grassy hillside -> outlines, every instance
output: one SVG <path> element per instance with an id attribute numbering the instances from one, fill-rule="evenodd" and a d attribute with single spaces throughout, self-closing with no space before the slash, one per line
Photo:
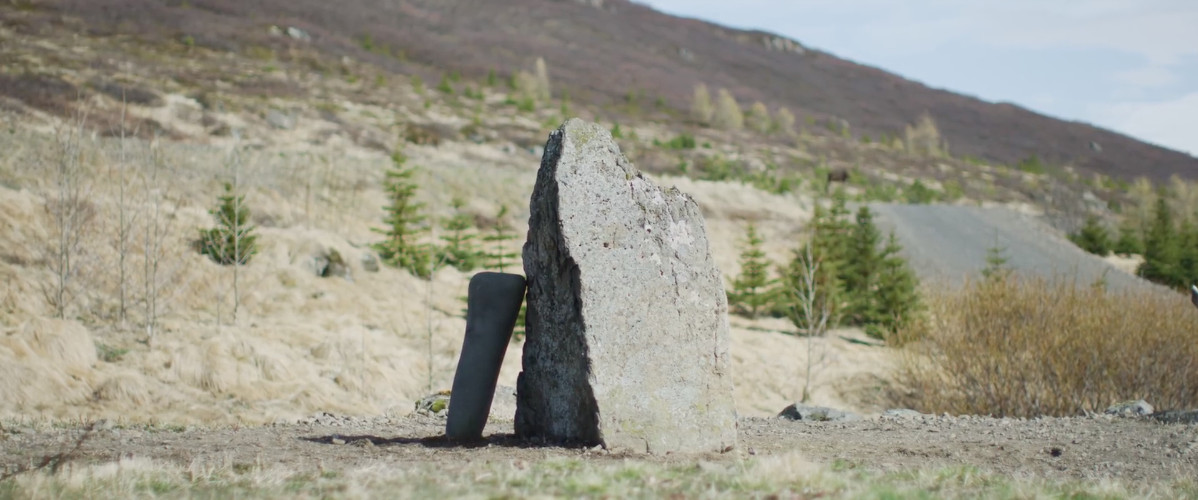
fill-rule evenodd
<path id="1" fill-rule="evenodd" d="M 555 78 L 554 95 L 602 107 L 606 119 L 619 119 L 630 106 L 665 117 L 685 115 L 695 84 L 727 89 L 746 105 L 759 100 L 771 108 L 788 106 L 809 129 L 846 125 L 854 139 L 902 136 L 905 128 L 926 113 L 935 119 L 954 154 L 1012 166 L 1034 156 L 1049 163 L 1075 165 L 1087 174 L 1098 173 L 1127 180 L 1142 175 L 1161 182 L 1175 173 L 1193 179 L 1198 159 L 1081 123 L 1053 119 L 1007 103 L 992 103 L 934 88 L 840 58 L 769 33 L 734 30 L 699 21 L 669 16 L 626 0 L 595 3 L 545 0 L 520 0 L 498 3 L 437 0 L 354 0 L 333 5 L 316 0 L 262 0 L 251 2 L 220 0 L 155 1 L 147 0 L 22 0 L 0 9 L 5 24 L 21 34 L 34 34 L 62 28 L 93 35 L 125 35 L 153 44 L 186 44 L 222 52 L 275 54 L 280 58 L 306 59 L 305 51 L 314 50 L 335 60 L 345 55 L 398 73 L 419 74 L 431 82 L 442 72 L 455 71 L 480 80 L 492 69 L 503 77 L 543 56 Z M 298 39 L 271 36 L 270 26 L 301 28 L 306 36 Z"/>

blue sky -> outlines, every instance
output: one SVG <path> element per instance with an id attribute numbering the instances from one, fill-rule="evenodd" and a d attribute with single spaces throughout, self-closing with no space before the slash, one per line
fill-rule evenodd
<path id="1" fill-rule="evenodd" d="M 759 29 L 789 37 L 809 47 L 892 72 L 923 83 L 991 101 L 1009 101 L 1057 118 L 1091 123 L 1198 157 L 1198 0 L 740 0 L 636 0 L 664 12 L 703 19 L 732 27 Z"/>

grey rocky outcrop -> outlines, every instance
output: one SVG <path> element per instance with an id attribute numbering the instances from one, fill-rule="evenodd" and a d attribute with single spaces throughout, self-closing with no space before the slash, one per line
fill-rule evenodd
<path id="1" fill-rule="evenodd" d="M 549 136 L 531 200 L 528 238 L 523 254 L 528 293 L 523 369 L 517 384 L 516 434 L 526 438 L 651 453 L 724 451 L 736 445 L 736 423 L 728 348 L 727 303 L 721 274 L 710 254 L 705 224 L 696 201 L 676 189 L 661 189 L 640 174 L 619 151 L 608 130 L 573 118 Z"/>

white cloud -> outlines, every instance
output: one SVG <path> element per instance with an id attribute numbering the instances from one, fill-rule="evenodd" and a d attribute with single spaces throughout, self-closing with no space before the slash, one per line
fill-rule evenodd
<path id="1" fill-rule="evenodd" d="M 1192 155 L 1198 155 L 1198 109 L 1198 92 L 1193 92 L 1173 100 L 1154 102 L 1125 102 L 1108 105 L 1097 105 L 1092 107 L 1091 119 L 1094 123 L 1138 137 L 1147 139 L 1159 145 L 1185 152 Z"/>
<path id="2" fill-rule="evenodd" d="M 1143 88 L 1152 88 L 1165 87 L 1177 83 L 1179 79 L 1175 72 L 1161 65 L 1149 65 L 1116 73 L 1112 76 L 1115 81 L 1136 87 Z"/>

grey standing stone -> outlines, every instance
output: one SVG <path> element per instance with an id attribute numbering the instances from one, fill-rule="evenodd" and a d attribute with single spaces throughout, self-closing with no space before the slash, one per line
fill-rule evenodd
<path id="1" fill-rule="evenodd" d="M 610 449 L 655 453 L 725 451 L 736 445 L 736 421 L 728 349 L 727 303 L 721 274 L 710 253 L 704 220 L 695 201 L 676 189 L 661 189 L 642 176 L 620 152 L 607 129 L 574 118 L 552 133 L 547 143 L 531 201 L 528 238 L 522 255 L 529 286 L 522 374 L 518 377 L 515 431 L 519 436 L 548 442 L 591 446 L 601 444 Z"/>
<path id="2" fill-rule="evenodd" d="M 483 272 L 473 276 L 469 283 L 466 332 L 452 387 L 446 430 L 446 437 L 456 440 L 473 440 L 480 439 L 489 415 L 501 366 L 524 298 L 525 280 L 523 276 L 505 273 Z"/>

